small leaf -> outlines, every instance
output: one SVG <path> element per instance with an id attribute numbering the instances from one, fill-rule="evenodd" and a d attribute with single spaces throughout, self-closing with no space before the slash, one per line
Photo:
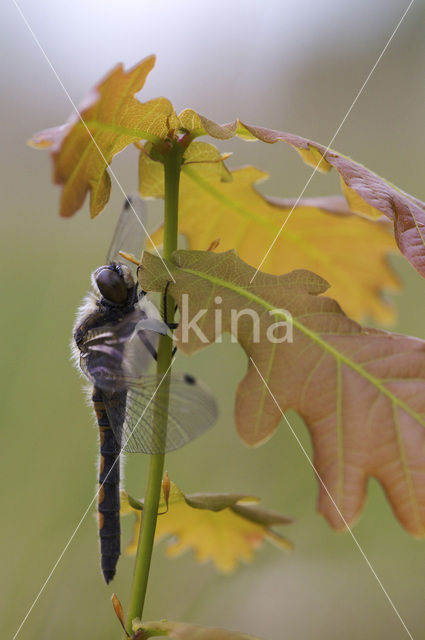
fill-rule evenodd
<path id="1" fill-rule="evenodd" d="M 150 622 L 141 622 L 139 618 L 133 621 L 133 632 L 143 630 L 146 638 L 158 636 L 166 636 L 174 640 L 259 640 L 258 638 L 242 633 L 227 630 L 220 628 L 205 628 L 200 626 L 187 623 L 166 621 Z"/>
<path id="2" fill-rule="evenodd" d="M 184 162 L 183 167 L 196 166 L 202 169 L 203 174 L 216 177 L 220 181 L 232 181 L 232 175 L 223 163 L 227 156 L 221 154 L 215 146 L 207 143 L 195 141 L 191 143 L 184 153 Z M 162 163 L 154 160 L 149 156 L 153 145 L 145 144 L 139 158 L 139 191 L 141 196 L 147 198 L 164 198 L 164 173 Z"/>
<path id="3" fill-rule="evenodd" d="M 169 477 L 168 472 L 165 472 L 164 475 L 162 483 L 162 496 L 163 494 L 166 510 L 167 512 L 168 510 L 169 498 L 170 495 L 171 485 Z"/>
<path id="4" fill-rule="evenodd" d="M 259 548 L 264 540 L 269 540 L 285 550 L 291 548 L 291 544 L 284 538 L 269 528 L 276 525 L 288 524 L 292 521 L 276 512 L 264 509 L 257 505 L 258 499 L 244 494 L 202 494 L 184 495 L 176 485 L 171 482 L 168 503 L 168 513 L 165 509 L 165 499 L 162 493 L 159 509 L 156 533 L 156 540 L 172 535 L 173 541 L 167 548 L 167 555 L 175 556 L 190 548 L 194 551 L 197 560 L 201 563 L 211 559 L 219 570 L 226 572 L 234 570 L 239 562 L 252 560 L 254 551 Z M 125 552 L 131 554 L 136 553 L 143 503 L 133 499 L 122 491 L 121 513 L 126 514 L 132 511 L 136 513 L 136 521 L 131 542 Z"/>
<path id="5" fill-rule="evenodd" d="M 121 625 L 123 629 L 127 636 L 128 637 L 130 637 L 126 630 L 125 625 L 123 608 L 119 599 L 116 595 L 117 594 L 113 594 L 111 598 L 114 610 Z"/>
<path id="6" fill-rule="evenodd" d="M 281 412 L 292 408 L 303 417 L 311 433 L 314 450 L 314 464 L 329 493 L 320 484 L 319 509 L 336 529 L 342 529 L 356 520 L 364 505 L 368 477 L 373 476 L 381 483 L 401 524 L 415 536 L 425 537 L 425 343 L 419 339 L 362 327 L 347 317 L 336 302 L 320 295 L 327 289 L 327 282 L 310 272 L 301 270 L 278 276 L 261 273 L 251 282 L 255 270 L 246 264 L 232 251 L 223 254 L 181 250 L 175 252 L 168 266 L 175 281 L 169 284 L 168 291 L 182 311 L 182 296 L 186 294 L 185 309 L 186 324 L 202 309 L 203 314 L 198 326 L 203 335 L 191 331 L 184 341 L 181 333 L 189 329 L 182 321 L 176 333 L 180 349 L 189 354 L 214 342 L 216 338 L 216 298 L 220 297 L 221 331 L 233 333 L 249 357 L 248 372 L 238 386 L 235 415 L 238 432 L 247 445 L 258 445 L 271 437 L 282 417 Z M 162 291 L 170 277 L 156 256 L 144 252 L 139 278 L 142 289 L 149 291 Z M 240 317 L 236 327 L 232 325 L 233 312 L 247 311 Z M 258 372 L 269 386 L 269 392 Z"/>
<path id="7" fill-rule="evenodd" d="M 107 168 L 113 157 L 127 146 L 140 140 L 159 142 L 167 136 L 170 128 L 178 123 L 171 103 L 164 98 L 159 98 L 143 103 L 134 98 L 134 94 L 141 90 L 148 74 L 154 66 L 155 56 L 150 56 L 128 71 L 124 71 L 122 65 L 118 65 L 95 87 L 79 110 L 83 123 L 76 115 L 72 116 L 67 124 L 35 134 L 31 144 L 39 148 L 51 146 L 55 183 L 63 186 L 61 200 L 60 215 L 67 217 L 73 215 L 83 204 L 88 191 L 90 191 L 90 209 L 93 218 L 103 209 L 109 198 L 111 184 Z"/>
<path id="8" fill-rule="evenodd" d="M 120 511 L 121 515 L 127 515 L 132 513 L 135 511 L 143 511 L 143 501 L 137 500 L 125 491 L 123 489 L 120 493 Z"/>
<path id="9" fill-rule="evenodd" d="M 190 249 L 206 250 L 216 238 L 220 236 L 219 252 L 235 248 L 239 256 L 256 269 L 265 257 L 261 271 L 278 274 L 294 269 L 308 268 L 332 283 L 331 293 L 350 316 L 360 320 L 367 314 L 381 322 L 392 321 L 394 313 L 392 305 L 382 297 L 382 292 L 399 289 L 398 281 L 388 261 L 388 254 L 397 248 L 386 220 L 372 221 L 349 211 L 345 199 L 341 196 L 301 200 L 295 208 L 288 223 L 267 255 L 269 249 L 294 206 L 295 201 L 264 197 L 255 189 L 255 185 L 267 178 L 267 174 L 254 167 L 246 167 L 228 172 L 213 164 L 183 166 L 180 189 L 179 232 L 185 235 Z M 140 162 L 140 192 L 143 197 L 163 197 L 163 166 L 141 153 Z M 153 244 L 160 245 L 163 240 L 163 228 L 151 234 Z M 218 150 L 210 151 L 210 157 L 220 158 Z M 187 152 L 201 143 L 193 142 Z"/>
<path id="10" fill-rule="evenodd" d="M 207 251 L 213 252 L 214 251 L 219 247 L 220 243 L 220 239 L 218 238 L 212 241 L 207 249 Z"/>
<path id="11" fill-rule="evenodd" d="M 254 496 L 250 496 L 243 494 L 232 494 L 224 493 L 226 494 L 214 493 L 196 493 L 185 496 L 185 500 L 189 506 L 199 509 L 205 509 L 216 512 L 228 508 L 234 508 L 237 503 L 242 503 L 247 502 L 251 504 L 259 501 L 259 499 Z"/>

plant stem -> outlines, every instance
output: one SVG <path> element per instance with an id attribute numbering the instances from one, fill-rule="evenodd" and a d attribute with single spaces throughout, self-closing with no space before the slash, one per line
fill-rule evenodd
<path id="1" fill-rule="evenodd" d="M 142 618 L 153 548 L 158 509 L 160 499 L 165 455 L 161 454 L 150 455 L 147 484 L 142 515 L 133 581 L 132 591 L 127 623 L 127 630 L 130 634 L 132 630 L 132 620 L 137 617 Z M 180 171 L 183 149 L 179 144 L 175 143 L 164 157 L 164 181 L 165 185 L 164 204 L 164 241 L 163 256 L 165 260 L 170 259 L 173 252 L 177 247 L 178 231 L 178 200 Z M 172 361 L 173 342 L 170 336 L 159 336 L 157 367 L 158 383 L 162 380 L 161 389 L 169 387 L 169 372 Z M 171 299 L 167 301 L 167 321 L 172 323 L 174 315 L 174 303 Z"/>

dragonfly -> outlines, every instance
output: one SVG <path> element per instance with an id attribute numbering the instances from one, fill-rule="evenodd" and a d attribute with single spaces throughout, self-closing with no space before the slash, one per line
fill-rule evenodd
<path id="1" fill-rule="evenodd" d="M 119 251 L 125 249 L 138 238 L 142 247 L 142 239 L 134 209 L 144 214 L 142 200 L 130 195 L 125 202 L 104 264 L 92 273 L 92 289 L 85 298 L 78 312 L 73 334 L 74 359 L 93 389 L 91 396 L 98 425 L 100 446 L 98 505 L 101 569 L 107 585 L 113 578 L 120 553 L 120 460 L 122 452 L 136 452 L 150 454 L 162 454 L 182 447 L 211 427 L 217 419 L 217 406 L 214 397 L 207 388 L 190 374 L 169 374 L 165 381 L 158 376 L 148 374 L 149 366 L 156 360 L 159 335 L 169 332 L 169 327 L 144 291 L 139 291 L 134 271 L 121 261 Z"/>

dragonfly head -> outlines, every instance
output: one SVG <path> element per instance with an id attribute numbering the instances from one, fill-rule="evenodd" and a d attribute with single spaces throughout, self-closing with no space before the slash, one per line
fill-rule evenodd
<path id="1" fill-rule="evenodd" d="M 93 274 L 92 280 L 95 287 L 99 292 L 104 303 L 109 306 L 125 306 L 134 304 L 136 296 L 136 284 L 129 268 L 125 265 L 118 263 L 113 263 L 99 267 Z"/>

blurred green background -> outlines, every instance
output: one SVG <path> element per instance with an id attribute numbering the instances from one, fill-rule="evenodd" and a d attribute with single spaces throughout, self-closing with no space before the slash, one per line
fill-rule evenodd
<path id="1" fill-rule="evenodd" d="M 86 406 L 79 377 L 69 362 L 69 345 L 75 312 L 89 285 L 89 273 L 103 261 L 122 200 L 116 185 L 107 211 L 91 222 L 86 208 L 70 221 L 57 216 L 58 188 L 51 185 L 49 156 L 24 146 L 32 132 L 63 122 L 71 111 L 70 103 L 12 1 L 2 7 L 1 111 L 2 241 L 1 385 L 0 638 L 12 638 L 93 497 L 96 485 L 97 435 L 90 409 Z M 289 131 L 328 143 L 409 3 L 393 0 L 264 2 L 186 1 L 35 2 L 24 0 L 19 5 L 70 95 L 77 103 L 117 60 L 129 66 L 153 52 L 159 59 L 140 98 L 167 95 L 178 110 L 188 106 L 221 123 L 239 116 L 247 122 Z M 166 560 L 161 544 L 155 551 L 145 618 L 166 618 L 227 627 L 271 640 L 404 638 L 408 636 L 349 534 L 336 534 L 315 511 L 317 488 L 313 473 L 285 423 L 268 443 L 255 451 L 245 448 L 234 433 L 232 413 L 234 390 L 247 365 L 241 349 L 227 342 L 185 361 L 180 355 L 177 366 L 201 376 L 219 398 L 221 418 L 217 426 L 200 440 L 166 458 L 166 466 L 173 480 L 186 492 L 232 490 L 260 495 L 265 505 L 297 518 L 295 524 L 283 531 L 296 545 L 291 555 L 266 545 L 253 562 L 228 577 L 217 574 L 211 565 L 196 565 L 190 552 L 175 560 Z M 425 200 L 423 176 L 425 73 L 424 5 L 418 2 L 413 5 L 332 146 Z M 133 559 L 121 558 L 113 585 L 106 587 L 100 574 L 96 522 L 90 510 L 17 637 L 24 639 L 89 638 L 110 639 L 122 637 L 108 598 L 114 590 L 127 606 Z M 354 533 L 414 638 L 424 637 L 425 545 L 404 532 L 393 516 L 380 487 L 371 480 L 366 507 Z M 275 196 L 297 197 L 311 173 L 285 145 L 254 145 L 232 140 L 220 148 L 235 152 L 229 166 L 253 163 L 270 172 L 270 181 L 261 185 L 262 191 Z M 394 299 L 398 309 L 397 330 L 424 338 L 425 283 L 399 255 L 391 260 L 404 283 L 404 291 Z M 135 496 L 143 496 L 147 459 L 133 454 L 126 459 L 126 486 Z M 128 150 L 112 163 L 125 191 L 136 190 L 136 151 Z M 317 175 L 308 187 L 307 196 L 338 193 L 338 177 Z M 310 452 L 308 433 L 299 419 L 289 415 L 298 435 Z M 124 540 L 129 534 L 130 520 L 124 524 Z"/>

